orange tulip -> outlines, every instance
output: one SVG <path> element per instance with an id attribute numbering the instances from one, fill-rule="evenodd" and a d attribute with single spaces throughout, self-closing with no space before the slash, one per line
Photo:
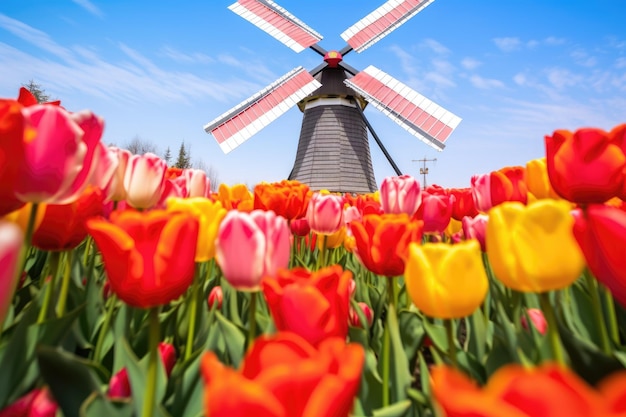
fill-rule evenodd
<path id="1" fill-rule="evenodd" d="M 145 212 L 128 210 L 112 212 L 110 221 L 100 218 L 87 220 L 87 227 L 102 255 L 107 275 L 112 290 L 117 296 L 132 307 L 147 308 L 166 304 L 182 295 L 193 281 L 195 263 L 194 261 L 198 231 L 198 221 L 189 213 L 170 213 L 163 210 L 156 210 Z"/>
<path id="2" fill-rule="evenodd" d="M 312 344 L 317 345 L 326 338 L 335 336 L 345 339 L 348 331 L 349 303 L 349 284 L 352 279 L 352 273 L 348 271 L 343 271 L 340 265 L 334 265 L 315 272 L 311 272 L 303 268 L 297 268 L 290 270 L 279 270 L 275 277 L 266 277 L 263 282 L 263 291 L 276 326 L 278 330 L 294 332 Z"/>
<path id="3" fill-rule="evenodd" d="M 423 220 L 412 220 L 406 213 L 401 214 L 367 214 L 360 220 L 355 220 L 350 223 L 356 246 L 356 255 L 364 266 L 373 273 L 385 276 L 397 276 L 403 274 L 405 266 L 404 260 L 408 250 L 408 243 L 413 242 L 420 242 L 422 238 Z"/>
<path id="4" fill-rule="evenodd" d="M 585 128 L 572 132 L 565 130 L 557 130 L 550 136 L 545 136 L 547 170 L 550 182 L 555 192 L 563 198 L 579 204 L 602 203 L 616 196 L 620 196 L 624 190 L 626 162 L 626 156 L 624 152 L 626 129 L 626 123 L 613 128 L 610 132 L 594 128 Z"/>
<path id="5" fill-rule="evenodd" d="M 213 195 L 213 199 L 220 201 L 223 207 L 228 210 L 236 209 L 240 211 L 249 212 L 254 209 L 254 200 L 253 195 L 245 184 L 237 184 L 231 187 L 225 184 L 220 184 L 217 194 Z"/>
<path id="6" fill-rule="evenodd" d="M 507 201 L 518 201 L 526 205 L 527 202 L 527 188 L 525 180 L 526 173 L 524 167 L 517 166 L 506 167 L 491 173 L 490 183 L 491 187 L 491 204 L 495 206 Z"/>
<path id="7" fill-rule="evenodd" d="M 201 370 L 205 384 L 205 414 L 212 417 L 246 417 L 253 416 L 276 417 L 347 417 L 350 413 L 358 390 L 364 359 L 364 351 L 361 345 L 345 343 L 344 339 L 332 338 L 324 341 L 317 350 L 300 337 L 290 332 L 280 332 L 273 336 L 258 337 L 244 359 L 241 369 L 237 371 L 222 364 L 213 352 L 207 352 L 202 359 Z"/>
<path id="8" fill-rule="evenodd" d="M 545 364 L 535 368 L 526 368 L 518 364 L 509 364 L 500 368 L 493 374 L 485 387 L 481 388 L 458 370 L 444 366 L 435 366 L 431 373 L 433 393 L 439 406 L 444 409 L 446 417 L 459 417 L 463 416 L 486 417 L 506 416 L 511 417 L 562 417 L 619 416 L 618 411 L 623 411 L 623 400 L 626 390 L 623 384 L 626 380 L 626 373 L 622 372 L 600 383 L 600 390 L 595 390 L 584 382 L 579 376 L 569 369 L 552 364 Z"/>
<path id="9" fill-rule="evenodd" d="M 277 214 L 282 216 L 291 221 L 292 220 L 302 218 L 306 214 L 308 203 L 310 196 L 308 185 L 299 182 L 295 180 L 285 180 L 275 183 L 267 183 L 263 182 L 256 185 L 254 189 L 254 209 L 272 210 Z"/>

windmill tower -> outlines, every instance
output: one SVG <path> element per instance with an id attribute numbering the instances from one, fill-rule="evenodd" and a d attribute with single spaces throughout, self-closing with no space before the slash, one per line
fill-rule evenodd
<path id="1" fill-rule="evenodd" d="M 287 11 L 270 0 L 240 0 L 228 8 L 269 34 L 296 52 L 309 48 L 324 57 L 324 62 L 310 71 L 297 67 L 251 97 L 205 125 L 205 131 L 213 135 L 223 151 L 227 154 L 294 106 L 298 106 L 304 114 L 295 161 L 288 178 L 308 184 L 313 190 L 326 189 L 333 192 L 364 193 L 376 191 L 377 187 L 371 160 L 368 136 L 369 131 L 397 174 L 401 173 L 363 113 L 365 106 L 369 103 L 392 119 L 411 134 L 438 150 L 443 150 L 446 141 L 461 119 L 374 66 L 358 71 L 343 61 L 344 56 L 353 50 L 360 53 L 417 14 L 435 0 L 389 0 L 340 35 L 348 44 L 340 51 L 327 51 L 317 44 L 323 37 Z"/>

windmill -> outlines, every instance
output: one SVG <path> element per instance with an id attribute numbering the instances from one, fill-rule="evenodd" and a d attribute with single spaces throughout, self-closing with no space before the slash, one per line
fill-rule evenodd
<path id="1" fill-rule="evenodd" d="M 352 50 L 360 53 L 384 37 L 421 11 L 435 0 L 390 0 L 343 32 L 340 37 L 348 43 L 343 49 L 327 51 L 318 44 L 322 36 L 277 4 L 269 0 L 239 0 L 228 8 L 296 52 L 309 48 L 324 57 L 323 63 L 310 71 L 297 67 L 257 93 L 205 125 L 204 130 L 214 136 L 223 151 L 227 154 L 290 109 L 297 105 L 304 115 L 294 165 L 288 178 L 308 184 L 313 190 L 326 189 L 333 192 L 366 193 L 377 190 L 371 159 L 368 137 L 369 131 L 398 176 L 402 174 L 363 113 L 365 106 L 369 103 L 392 119 L 411 134 L 438 150 L 443 150 L 446 141 L 462 119 L 372 65 L 360 72 L 342 60 Z"/>

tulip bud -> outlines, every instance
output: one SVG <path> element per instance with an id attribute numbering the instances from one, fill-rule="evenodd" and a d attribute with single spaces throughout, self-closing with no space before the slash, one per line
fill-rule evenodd
<path id="1" fill-rule="evenodd" d="M 126 368 L 123 368 L 111 377 L 109 384 L 108 397 L 113 398 L 126 398 L 130 397 L 132 393 L 127 371 Z"/>
<path id="2" fill-rule="evenodd" d="M 161 342 L 158 347 L 159 351 L 167 376 L 169 377 L 176 363 L 177 358 L 176 357 L 176 352 L 175 348 L 172 344 Z"/>
<path id="3" fill-rule="evenodd" d="M 309 235 L 311 229 L 306 218 L 300 218 L 298 219 L 294 219 L 289 222 L 290 228 L 292 233 L 296 236 L 304 237 Z"/>
<path id="4" fill-rule="evenodd" d="M 217 303 L 216 307 L 217 309 L 221 309 L 223 300 L 223 291 L 221 287 L 222 286 L 214 286 L 210 292 L 208 299 L 208 305 L 209 309 L 212 309 L 215 303 Z"/>
<path id="5" fill-rule="evenodd" d="M 348 285 L 350 298 L 354 297 L 354 295 L 356 291 L 356 282 L 353 278 L 352 280 L 350 280 Z"/>
<path id="6" fill-rule="evenodd" d="M 368 326 L 371 326 L 373 322 L 373 318 L 374 314 L 372 309 L 366 303 L 362 302 L 358 302 L 358 305 L 363 313 L 368 323 Z M 358 327 L 363 328 L 363 326 L 355 309 L 350 306 L 349 321 L 350 325 L 354 327 Z"/>
<path id="7" fill-rule="evenodd" d="M 546 333 L 548 325 L 546 320 L 541 310 L 534 308 L 529 308 L 526 312 L 531 322 L 537 331 L 542 335 Z M 523 328 L 527 331 L 529 331 L 528 321 L 525 314 L 521 318 L 521 324 Z"/>

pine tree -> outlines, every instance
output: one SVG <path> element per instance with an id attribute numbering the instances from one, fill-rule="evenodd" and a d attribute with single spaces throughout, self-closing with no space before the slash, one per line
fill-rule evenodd
<path id="1" fill-rule="evenodd" d="M 170 147 L 168 146 L 163 157 L 164 160 L 169 167 L 171 159 L 171 154 Z"/>
<path id="2" fill-rule="evenodd" d="M 30 80 L 28 84 L 23 84 L 24 89 L 25 88 L 37 99 L 38 103 L 43 103 L 51 101 L 49 95 L 45 91 L 42 86 L 33 80 Z"/>
<path id="3" fill-rule="evenodd" d="M 179 149 L 179 154 L 176 162 L 175 167 L 178 168 L 184 169 L 191 168 L 191 160 L 190 156 L 186 150 L 185 145 L 183 140 Z"/>

